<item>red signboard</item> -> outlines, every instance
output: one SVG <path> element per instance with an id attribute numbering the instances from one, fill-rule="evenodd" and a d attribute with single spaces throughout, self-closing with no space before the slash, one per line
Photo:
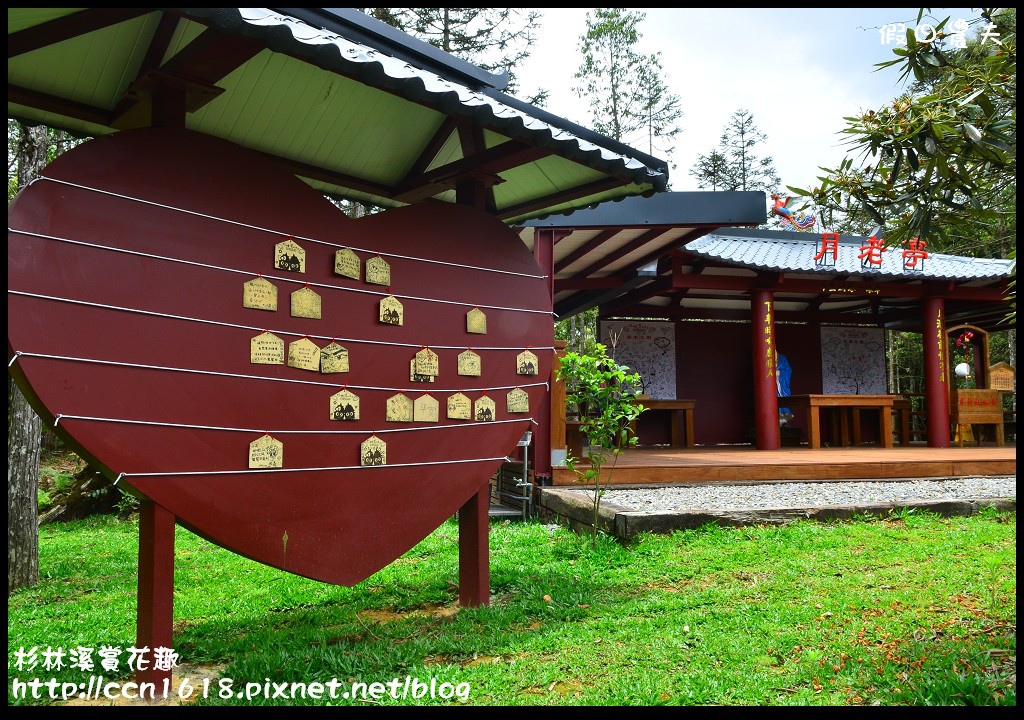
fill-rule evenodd
<path id="1" fill-rule="evenodd" d="M 142 128 L 92 140 L 62 156 L 10 206 L 8 249 L 8 345 L 12 374 L 40 414 L 70 445 L 112 477 L 167 509 L 194 532 L 252 559 L 308 577 L 349 586 L 364 579 L 414 546 L 478 492 L 531 425 L 551 373 L 553 326 L 546 282 L 528 250 L 509 227 L 479 210 L 446 203 L 420 204 L 351 220 L 310 186 L 259 153 L 183 130 Z M 527 351 L 538 360 L 525 375 L 516 360 Z"/>

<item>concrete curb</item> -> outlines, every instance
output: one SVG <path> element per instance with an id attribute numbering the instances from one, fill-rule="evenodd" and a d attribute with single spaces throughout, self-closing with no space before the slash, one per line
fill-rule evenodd
<path id="1" fill-rule="evenodd" d="M 888 516 L 899 510 L 917 510 L 930 512 L 945 516 L 974 516 L 983 508 L 990 507 L 1000 510 L 1016 511 L 1016 498 L 961 498 L 963 499 L 816 507 L 695 512 L 681 511 L 638 511 L 601 501 L 597 523 L 600 529 L 625 541 L 643 533 L 668 533 L 675 530 L 696 528 L 711 523 L 734 527 L 767 524 L 777 525 L 806 519 L 823 521 L 837 519 L 848 519 L 858 515 Z M 539 519 L 566 525 L 578 532 L 589 530 L 594 526 L 592 502 L 566 488 L 543 488 L 537 504 L 537 511 Z"/>

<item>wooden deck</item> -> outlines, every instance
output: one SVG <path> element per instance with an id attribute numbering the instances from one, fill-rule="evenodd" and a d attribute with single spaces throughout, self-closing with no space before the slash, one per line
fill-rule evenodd
<path id="1" fill-rule="evenodd" d="M 828 481 L 833 480 L 1016 475 L 1016 443 L 1008 441 L 1003 448 L 987 442 L 979 446 L 931 448 L 922 443 L 887 448 L 862 446 L 854 447 L 811 449 L 806 445 L 772 451 L 758 450 L 749 445 L 682 448 L 663 446 L 632 448 L 621 453 L 613 472 L 607 464 L 602 482 L 618 485 L 674 484 L 679 483 L 737 481 Z M 576 485 L 576 475 L 566 467 L 554 467 L 552 475 L 553 486 Z"/>

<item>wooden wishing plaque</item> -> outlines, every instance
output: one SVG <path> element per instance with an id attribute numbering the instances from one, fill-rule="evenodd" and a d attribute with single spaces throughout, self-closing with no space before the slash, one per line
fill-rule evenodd
<path id="1" fill-rule="evenodd" d="M 533 376 L 538 374 L 538 368 L 539 364 L 537 356 L 528 349 L 518 355 L 516 361 L 517 369 L 516 367 L 517 374 Z"/>
<path id="2" fill-rule="evenodd" d="M 249 448 L 248 467 L 252 469 L 257 468 L 283 468 L 283 443 L 273 438 L 269 435 L 265 435 L 250 443 Z"/>
<path id="3" fill-rule="evenodd" d="M 333 341 L 320 350 L 320 372 L 324 374 L 341 373 L 346 373 L 350 371 L 348 349 Z"/>
<path id="4" fill-rule="evenodd" d="M 277 287 L 263 277 L 258 277 L 243 283 L 243 307 L 247 308 L 271 311 L 277 311 L 277 298 L 278 294 Z"/>
<path id="5" fill-rule="evenodd" d="M 462 393 L 456 393 L 448 397 L 447 402 L 447 417 L 450 419 L 459 419 L 470 420 L 472 417 L 471 412 L 472 404 L 469 398 Z"/>
<path id="6" fill-rule="evenodd" d="M 380 256 L 376 256 L 367 260 L 365 264 L 365 280 L 367 283 L 387 286 L 391 285 L 391 271 L 390 264 Z"/>
<path id="7" fill-rule="evenodd" d="M 335 251 L 334 268 L 334 274 L 358 280 L 360 279 L 361 263 L 360 259 L 355 252 L 348 248 L 345 248 Z"/>
<path id="8" fill-rule="evenodd" d="M 431 383 L 435 381 L 435 377 L 430 375 L 424 375 L 416 372 L 416 363 L 415 358 L 410 360 L 410 382 L 424 383 L 429 382 Z"/>
<path id="9" fill-rule="evenodd" d="M 400 392 L 387 399 L 386 404 L 386 421 L 391 422 L 411 422 L 413 419 L 413 400 Z"/>
<path id="10" fill-rule="evenodd" d="M 304 337 L 289 344 L 288 351 L 288 358 L 287 362 L 288 366 L 306 370 L 319 371 L 321 362 L 320 355 L 320 349 L 315 343 Z"/>
<path id="11" fill-rule="evenodd" d="M 415 354 L 414 361 L 414 370 L 416 374 L 437 377 L 439 374 L 439 360 L 437 354 L 428 348 L 424 347 Z"/>
<path id="12" fill-rule="evenodd" d="M 470 349 L 459 354 L 457 359 L 458 375 L 465 376 L 481 376 L 481 359 L 479 355 Z"/>
<path id="13" fill-rule="evenodd" d="M 350 421 L 359 420 L 360 410 L 360 398 L 349 390 L 343 389 L 330 397 L 330 420 Z"/>
<path id="14" fill-rule="evenodd" d="M 250 342 L 250 363 L 255 364 L 285 364 L 285 354 L 284 341 L 269 331 L 264 332 L 252 338 Z"/>
<path id="15" fill-rule="evenodd" d="M 477 334 L 487 334 L 487 319 L 485 313 L 478 308 L 474 308 L 467 312 L 466 318 L 467 332 Z"/>
<path id="16" fill-rule="evenodd" d="M 507 393 L 507 413 L 529 413 L 529 394 L 520 388 L 516 388 Z"/>
<path id="17" fill-rule="evenodd" d="M 292 240 L 288 240 L 275 245 L 274 266 L 277 269 L 292 272 L 305 273 L 305 250 Z"/>
<path id="18" fill-rule="evenodd" d="M 360 444 L 360 462 L 362 466 L 382 466 L 387 464 L 387 452 L 386 443 L 374 435 Z"/>
<path id="19" fill-rule="evenodd" d="M 303 287 L 293 292 L 290 297 L 291 315 L 294 317 L 299 317 L 317 319 L 321 319 L 321 296 L 308 287 Z"/>
<path id="20" fill-rule="evenodd" d="M 413 417 L 413 421 L 418 422 L 437 422 L 439 419 L 439 402 L 435 398 L 428 394 L 423 394 L 415 400 Z"/>
<path id="21" fill-rule="evenodd" d="M 494 420 L 496 416 L 496 403 L 486 395 L 483 395 L 474 402 L 474 419 L 478 422 L 489 422 Z"/>
<path id="22" fill-rule="evenodd" d="M 393 296 L 389 295 L 381 299 L 379 306 L 379 319 L 381 323 L 401 326 L 403 325 L 404 313 L 402 303 Z"/>

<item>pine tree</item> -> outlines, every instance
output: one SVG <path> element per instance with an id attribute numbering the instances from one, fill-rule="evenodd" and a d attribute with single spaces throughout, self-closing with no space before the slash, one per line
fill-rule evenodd
<path id="1" fill-rule="evenodd" d="M 699 155 L 695 164 L 690 170 L 690 175 L 696 179 L 699 188 L 715 191 L 726 189 L 726 185 L 729 181 L 728 163 L 725 155 L 719 149 L 713 149 L 706 154 Z"/>
<path id="2" fill-rule="evenodd" d="M 642 137 L 650 153 L 666 153 L 672 149 L 666 143 L 674 138 L 681 130 L 677 123 L 682 116 L 679 97 L 669 92 L 662 76 L 660 54 L 642 55 L 635 49 L 641 37 L 637 25 L 646 17 L 643 13 L 615 8 L 598 8 L 587 15 L 587 31 L 580 39 L 584 60 L 574 77 L 582 83 L 575 88 L 580 97 L 588 99 L 592 113 L 592 125 L 597 132 L 628 144 Z"/>
<path id="3" fill-rule="evenodd" d="M 770 195 L 780 187 L 781 181 L 774 167 L 774 160 L 769 156 L 759 157 L 756 152 L 756 147 L 767 140 L 766 135 L 758 129 L 750 112 L 744 109 L 740 109 L 733 113 L 724 130 L 720 139 L 720 151 L 726 160 L 727 167 L 726 184 L 722 189 L 744 191 L 763 191 Z"/>
<path id="4" fill-rule="evenodd" d="M 515 95 L 517 88 L 515 68 L 529 56 L 541 16 L 536 10 L 519 8 L 358 8 L 363 12 L 421 40 L 492 73 L 507 71 L 510 79 L 505 92 Z M 536 104 L 542 103 L 548 94 L 542 88 L 526 101 Z"/>

